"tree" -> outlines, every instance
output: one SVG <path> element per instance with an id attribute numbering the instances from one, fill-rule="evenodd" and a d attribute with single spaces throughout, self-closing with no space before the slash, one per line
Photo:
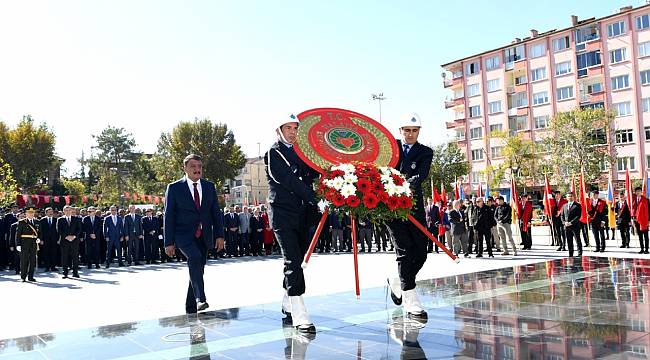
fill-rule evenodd
<path id="1" fill-rule="evenodd" d="M 16 191 L 17 187 L 17 183 L 13 177 L 13 171 L 10 165 L 5 162 L 0 157 L 0 208 L 5 207 L 15 202 L 18 192 Z"/>
<path id="2" fill-rule="evenodd" d="M 611 146 L 613 139 L 613 120 L 616 113 L 602 109 L 577 108 L 568 112 L 558 113 L 551 119 L 549 129 L 553 136 L 549 136 L 545 141 L 550 151 L 549 165 L 551 177 L 559 183 L 564 183 L 567 176 L 578 175 L 583 171 L 587 184 L 597 181 L 601 178 L 603 163 L 612 166 L 615 158 L 615 148 Z"/>
<path id="3" fill-rule="evenodd" d="M 81 195 L 85 194 L 86 190 L 86 188 L 83 182 L 79 180 L 73 179 L 68 179 L 62 178 L 61 181 L 62 185 L 65 187 L 66 191 L 67 194 L 72 195 Z"/>
<path id="4" fill-rule="evenodd" d="M 431 179 L 438 192 L 440 189 L 442 183 L 446 188 L 460 177 L 468 174 L 470 167 L 468 161 L 455 142 L 443 144 L 432 147 L 433 153 L 433 157 L 428 180 L 422 184 L 424 194 L 427 198 L 431 193 Z"/>
<path id="5" fill-rule="evenodd" d="M 97 151 L 89 158 L 90 171 L 98 177 L 97 183 L 94 186 L 92 190 L 102 194 L 102 200 L 99 202 L 103 205 L 120 203 L 121 195 L 125 189 L 129 189 L 127 186 L 131 177 L 131 172 L 134 163 L 140 155 L 134 151 L 135 141 L 130 133 L 126 133 L 125 129 L 108 126 L 98 135 L 92 135 L 98 144 L 92 148 Z"/>
<path id="6" fill-rule="evenodd" d="M 14 177 L 20 187 L 28 191 L 36 189 L 39 184 L 39 180 L 44 177 L 53 164 L 55 160 L 54 150 L 55 146 L 55 136 L 47 127 L 45 123 L 36 126 L 33 118 L 29 115 L 24 116 L 15 129 L 7 129 L 6 125 L 0 123 L 0 154 L 2 154 L 13 170 Z"/>
<path id="7" fill-rule="evenodd" d="M 234 178 L 246 163 L 246 158 L 239 145 L 236 144 L 233 132 L 228 129 L 226 124 L 213 124 L 208 118 L 200 120 L 196 119 L 190 122 L 181 122 L 169 133 L 162 133 L 158 141 L 157 152 L 152 161 L 152 165 L 155 170 L 157 179 L 163 186 L 181 177 L 182 173 L 182 161 L 188 154 L 195 153 L 202 157 L 204 177 L 214 182 L 219 189 L 227 179 Z"/>
<path id="8" fill-rule="evenodd" d="M 526 185 L 527 181 L 534 183 L 538 181 L 537 167 L 537 148 L 535 143 L 531 140 L 525 138 L 521 133 L 517 133 L 512 136 L 505 132 L 493 131 L 490 136 L 494 139 L 501 139 L 503 148 L 501 154 L 504 160 L 495 165 L 489 164 L 483 172 L 488 177 L 488 183 L 492 189 L 500 188 L 506 174 L 515 174 L 515 179 L 518 184 L 522 185 Z"/>

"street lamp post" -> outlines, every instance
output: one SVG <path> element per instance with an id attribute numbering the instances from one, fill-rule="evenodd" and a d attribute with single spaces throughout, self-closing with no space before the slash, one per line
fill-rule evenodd
<path id="1" fill-rule="evenodd" d="M 378 94 L 371 94 L 372 101 L 373 100 L 374 100 L 378 101 L 379 105 L 379 122 L 382 123 L 382 119 L 381 102 L 382 101 L 386 99 L 383 94 L 383 92 L 382 92 Z"/>

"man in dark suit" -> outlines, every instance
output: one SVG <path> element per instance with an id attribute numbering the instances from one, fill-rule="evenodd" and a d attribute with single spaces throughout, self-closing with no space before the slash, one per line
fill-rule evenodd
<path id="1" fill-rule="evenodd" d="M 207 309 L 209 306 L 206 299 L 203 276 L 208 250 L 216 246 L 218 251 L 224 247 L 224 219 L 219 205 L 215 186 L 212 182 L 202 179 L 202 161 L 200 156 L 192 154 L 184 158 L 183 169 L 187 176 L 167 186 L 166 195 L 164 226 L 165 250 L 168 256 L 174 256 L 176 245 L 187 258 L 190 278 L 187 294 L 185 307 L 187 313 L 193 313 Z"/>
<path id="2" fill-rule="evenodd" d="M 564 206 L 562 214 L 562 220 L 565 230 L 567 243 L 569 250 L 569 256 L 573 258 L 574 250 L 573 241 L 576 240 L 578 251 L 578 256 L 582 256 L 582 244 L 580 240 L 580 233 L 582 228 L 582 224 L 580 220 L 582 209 L 580 204 L 575 201 L 573 192 L 566 193 L 567 204 Z"/>
<path id="3" fill-rule="evenodd" d="M 616 220 L 616 224 L 621 234 L 622 243 L 620 248 L 629 248 L 630 238 L 630 226 L 632 219 L 629 205 L 627 202 L 624 191 L 619 192 L 619 200 L 616 204 L 615 208 Z"/>
<path id="4" fill-rule="evenodd" d="M 19 208 L 15 203 L 11 207 L 11 211 L 6 214 L 3 219 L 4 225 L 5 246 L 4 250 L 4 256 L 1 248 L 0 251 L 0 261 L 2 261 L 2 257 L 4 257 L 4 263 L 0 264 L 1 267 L 7 266 L 11 269 L 12 268 L 19 269 L 17 268 L 14 260 L 19 258 L 14 256 L 14 251 L 10 249 L 6 251 L 11 245 L 11 240 L 10 236 L 11 232 L 11 226 L 18 221 Z M 4 245 L 0 241 L 0 246 Z"/>
<path id="5" fill-rule="evenodd" d="M 46 271 L 57 271 L 56 266 L 58 261 L 57 254 L 59 236 L 56 230 L 56 220 L 53 216 L 54 212 L 52 208 L 48 207 L 45 211 L 45 217 L 41 218 L 40 223 L 40 235 L 39 237 L 43 243 L 41 251 L 41 254 Z"/>
<path id="6" fill-rule="evenodd" d="M 157 217 L 152 216 L 153 210 L 148 208 L 145 212 L 145 217 L 142 218 L 142 228 L 144 235 L 144 253 L 145 259 L 147 264 L 155 264 L 157 263 L 155 254 L 158 248 L 158 232 L 159 226 Z"/>
<path id="7" fill-rule="evenodd" d="M 438 238 L 438 229 L 440 222 L 440 211 L 438 207 L 434 204 L 432 199 L 430 197 L 428 200 L 428 204 L 425 210 L 426 220 L 426 224 L 427 228 L 432 235 L 436 238 Z M 431 241 L 427 241 L 427 248 L 429 253 L 432 253 L 434 248 L 434 243 Z M 439 246 L 435 245 L 436 252 L 438 251 L 438 247 Z"/>
<path id="8" fill-rule="evenodd" d="M 226 240 L 226 250 L 228 259 L 234 257 L 232 256 L 238 257 L 239 255 L 238 249 L 239 245 L 239 227 L 240 223 L 239 217 L 235 210 L 235 206 L 231 204 L 230 208 L 229 213 L 225 215 Z"/>
<path id="9" fill-rule="evenodd" d="M 59 245 L 61 246 L 63 275 L 63 279 L 68 278 L 68 273 L 69 269 L 72 269 L 74 278 L 79 278 L 78 270 L 79 258 L 79 238 L 82 230 L 80 219 L 72 214 L 72 207 L 66 205 L 64 208 L 64 216 L 58 219 L 57 224 L 57 231 L 59 235 Z"/>
<path id="10" fill-rule="evenodd" d="M 125 235 L 125 239 L 128 243 L 127 258 L 127 265 L 142 265 L 139 261 L 140 245 L 144 237 L 142 230 L 142 220 L 140 215 L 136 214 L 136 209 L 135 205 L 129 205 L 129 214 L 126 215 L 124 219 Z"/>
<path id="11" fill-rule="evenodd" d="M 428 238 L 410 221 L 395 220 L 388 223 L 389 232 L 394 239 L 396 250 L 399 278 L 399 282 L 395 281 L 389 282 L 392 299 L 396 305 L 401 305 L 404 298 L 404 308 L 407 317 L 422 322 L 427 321 L 428 316 L 417 296 L 415 279 L 417 274 L 426 261 L 427 255 Z M 400 128 L 401 140 L 397 141 L 400 152 L 399 159 L 396 168 L 409 182 L 415 204 L 411 211 L 413 217 L 422 224 L 426 224 L 425 208 L 423 200 L 422 183 L 428 177 L 433 155 L 432 149 L 418 142 L 421 126 L 421 120 L 417 114 L 413 113 L 403 116 L 400 120 Z"/>
<path id="12" fill-rule="evenodd" d="M 449 221 L 451 226 L 452 242 L 452 248 L 456 255 L 463 253 L 465 257 L 469 257 L 469 253 L 467 235 L 467 221 L 465 213 L 461 210 L 460 200 L 455 200 L 453 203 L 453 210 L 449 212 Z"/>
<path id="13" fill-rule="evenodd" d="M 89 270 L 94 263 L 96 269 L 100 268 L 99 264 L 100 260 L 100 238 L 103 231 L 103 226 L 101 219 L 97 218 L 95 208 L 91 206 L 88 209 L 88 215 L 82 219 L 82 227 L 84 235 L 87 266 Z"/>
<path id="14" fill-rule="evenodd" d="M 21 257 L 19 245 L 20 245 L 19 239 L 16 237 L 19 221 L 25 219 L 25 213 L 19 212 L 17 215 L 17 221 L 11 224 L 8 235 L 9 235 L 9 247 L 11 254 L 12 259 L 12 264 L 15 270 L 15 274 L 19 274 L 21 269 Z"/>
<path id="15" fill-rule="evenodd" d="M 123 221 L 117 211 L 117 207 L 114 205 L 110 207 L 110 215 L 106 216 L 103 223 L 104 235 L 107 244 L 106 261 L 106 268 L 109 268 L 113 258 L 113 254 L 116 253 L 120 267 L 124 266 L 121 254 L 121 244 L 124 240 L 124 234 L 125 236 Z"/>
<path id="16" fill-rule="evenodd" d="M 555 240 L 558 247 L 556 251 L 566 251 L 566 238 L 565 231 L 564 227 L 562 223 L 561 216 L 563 209 L 566 203 L 566 199 L 562 198 L 560 191 L 555 191 L 553 201 L 551 202 L 552 212 L 553 229 L 555 234 Z"/>
<path id="17" fill-rule="evenodd" d="M 599 190 L 593 190 L 592 195 L 587 204 L 589 220 L 596 245 L 596 252 L 605 252 L 605 226 L 607 219 L 607 213 L 606 215 L 607 207 L 605 201 L 598 198 Z"/>

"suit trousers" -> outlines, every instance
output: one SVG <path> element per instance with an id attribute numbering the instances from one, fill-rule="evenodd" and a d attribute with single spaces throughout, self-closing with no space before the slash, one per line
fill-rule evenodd
<path id="1" fill-rule="evenodd" d="M 619 224 L 619 230 L 621 235 L 622 243 L 621 245 L 624 247 L 628 247 L 630 242 L 630 229 L 629 225 L 627 225 Z"/>
<path id="2" fill-rule="evenodd" d="M 98 265 L 100 261 L 100 249 L 99 238 L 91 239 L 90 237 L 86 237 L 85 241 L 86 261 L 89 268 L 92 264 Z"/>
<path id="3" fill-rule="evenodd" d="M 373 232 L 372 229 L 368 228 L 359 228 L 358 231 L 358 240 L 361 246 L 361 251 L 365 251 L 366 244 L 368 248 L 368 252 L 372 252 L 372 236 Z"/>
<path id="4" fill-rule="evenodd" d="M 202 236 L 201 238 L 194 238 L 190 244 L 179 248 L 180 250 L 187 259 L 190 279 L 187 292 L 186 301 L 186 313 L 197 313 L 197 301 L 205 302 L 206 298 L 204 288 L 204 281 L 203 277 L 204 273 L 204 269 L 207 262 L 208 247 Z"/>
<path id="5" fill-rule="evenodd" d="M 501 242 L 502 246 L 502 250 L 506 253 L 508 252 L 508 248 L 507 241 L 511 244 L 512 249 L 516 252 L 516 247 L 512 236 L 512 232 L 511 223 L 505 224 L 497 224 L 497 228 Z"/>
<path id="6" fill-rule="evenodd" d="M 476 230 L 476 234 L 477 236 L 476 240 L 478 248 L 478 250 L 477 254 L 482 255 L 484 250 L 483 246 L 484 240 L 487 247 L 487 251 L 490 256 L 492 256 L 492 250 L 491 246 L 490 235 L 491 235 L 489 230 Z"/>
<path id="7" fill-rule="evenodd" d="M 402 221 L 396 220 L 389 223 L 388 228 L 390 233 L 394 239 L 398 265 L 398 271 L 401 282 L 401 289 L 404 291 L 413 290 L 416 286 L 415 280 L 417 274 L 425 263 L 427 258 L 427 238 L 414 224 L 409 221 Z M 425 219 L 418 219 L 422 224 Z"/>
<path id="8" fill-rule="evenodd" d="M 148 234 L 144 236 L 144 257 L 146 261 L 152 261 L 157 259 L 157 256 L 154 255 L 158 247 L 157 240 L 157 236 Z"/>
<path id="9" fill-rule="evenodd" d="M 126 257 L 127 262 L 130 263 L 134 262 L 134 263 L 139 261 L 140 247 L 141 247 L 140 243 L 143 241 L 136 235 L 130 235 L 128 241 L 128 247 Z"/>
<path id="10" fill-rule="evenodd" d="M 649 241 L 648 234 L 648 229 L 644 230 L 645 231 L 640 230 L 639 223 L 635 221 L 637 231 L 641 250 L 644 251 L 644 250 L 648 250 Z"/>
<path id="11" fill-rule="evenodd" d="M 569 255 L 571 257 L 573 257 L 574 251 L 574 247 L 573 243 L 575 238 L 576 245 L 577 243 L 578 256 L 582 256 L 582 244 L 580 240 L 580 234 L 584 228 L 582 222 L 577 225 L 572 227 L 565 227 L 566 239 L 568 247 Z"/>
<path id="12" fill-rule="evenodd" d="M 121 246 L 121 242 L 119 239 L 111 240 L 109 239 L 107 242 L 106 263 L 110 265 L 113 261 L 113 258 L 114 254 L 117 255 L 117 258 L 120 265 L 124 262 L 122 262 Z"/>
<path id="13" fill-rule="evenodd" d="M 235 256 L 238 255 L 238 249 L 239 243 L 238 245 L 239 240 L 238 231 L 234 231 L 226 230 L 226 245 L 225 243 L 226 251 L 227 255 L 231 256 Z"/>
<path id="14" fill-rule="evenodd" d="M 561 219 L 558 217 L 554 217 L 553 220 L 554 233 L 555 233 L 556 246 L 561 249 L 566 250 L 566 238 L 564 225 L 562 223 Z"/>
<path id="15" fill-rule="evenodd" d="M 331 244 L 334 251 L 343 251 L 344 246 L 343 245 L 343 230 L 341 229 L 332 229 L 331 232 Z"/>
<path id="16" fill-rule="evenodd" d="M 240 242 L 239 240 L 240 255 L 242 256 L 251 254 L 250 253 L 250 249 L 251 251 L 250 244 L 250 233 L 246 232 L 247 233 L 240 233 L 239 236 Z"/>
<path id="17" fill-rule="evenodd" d="M 605 244 L 604 229 L 601 225 L 600 223 L 591 223 L 591 227 L 592 233 L 593 234 L 597 250 L 604 250 L 605 248 Z"/>
<path id="18" fill-rule="evenodd" d="M 467 254 L 469 253 L 468 244 L 468 237 L 467 232 L 464 232 L 460 234 L 452 234 L 452 250 L 456 255 L 463 254 Z"/>
<path id="19" fill-rule="evenodd" d="M 72 269 L 75 274 L 78 268 L 79 260 L 79 239 L 75 238 L 73 241 L 69 241 L 64 238 L 61 241 L 62 264 L 64 275 L 67 275 L 68 269 Z"/>
<path id="20" fill-rule="evenodd" d="M 33 278 L 36 265 L 36 257 L 37 245 L 35 239 L 22 239 L 21 241 L 22 245 L 21 246 L 20 273 L 21 279 Z"/>
<path id="21" fill-rule="evenodd" d="M 50 240 L 45 240 L 41 248 L 41 255 L 43 258 L 43 262 L 46 269 L 52 268 L 56 266 L 59 262 L 57 258 L 57 251 L 58 245 L 55 239 Z"/>

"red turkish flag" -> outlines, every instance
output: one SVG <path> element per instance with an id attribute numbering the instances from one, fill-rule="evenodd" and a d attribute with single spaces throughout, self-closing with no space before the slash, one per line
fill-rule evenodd
<path id="1" fill-rule="evenodd" d="M 70 203 L 70 196 L 64 196 L 64 198 L 66 205 L 69 205 Z"/>
<path id="2" fill-rule="evenodd" d="M 160 200 L 161 199 L 157 196 L 154 197 L 154 202 L 155 204 L 159 204 Z"/>

